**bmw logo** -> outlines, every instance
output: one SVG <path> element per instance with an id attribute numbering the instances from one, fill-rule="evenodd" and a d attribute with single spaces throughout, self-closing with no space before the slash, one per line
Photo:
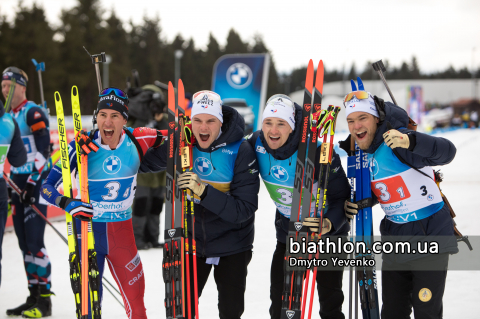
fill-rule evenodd
<path id="1" fill-rule="evenodd" d="M 284 182 L 288 180 L 289 176 L 286 170 L 286 169 L 281 166 L 277 165 L 276 165 L 271 168 L 270 172 L 274 179 L 275 179 L 281 182 Z"/>
<path id="2" fill-rule="evenodd" d="M 226 77 L 228 82 L 230 86 L 236 89 L 242 89 L 248 86 L 252 82 L 253 76 L 251 69 L 246 64 L 242 63 L 235 63 L 230 66 L 227 71 Z"/>
<path id="3" fill-rule="evenodd" d="M 110 174 L 115 174 L 119 172 L 121 168 L 121 162 L 119 157 L 113 155 L 106 158 L 103 163 L 103 169 L 105 173 Z"/>
<path id="4" fill-rule="evenodd" d="M 373 158 L 369 160 L 370 167 L 369 168 L 372 175 L 374 176 L 378 173 L 379 169 L 378 162 Z"/>
<path id="5" fill-rule="evenodd" d="M 200 157 L 195 160 L 194 165 L 194 171 L 199 175 L 203 176 L 207 176 L 211 174 L 213 170 L 213 168 L 212 164 L 209 159 L 202 157 Z"/>

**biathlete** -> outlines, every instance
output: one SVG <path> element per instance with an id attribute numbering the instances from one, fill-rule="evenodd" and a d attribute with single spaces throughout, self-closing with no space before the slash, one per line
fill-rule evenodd
<path id="1" fill-rule="evenodd" d="M 121 291 L 127 316 L 131 319 L 147 318 L 144 302 L 145 278 L 141 261 L 135 243 L 132 225 L 132 205 L 135 193 L 137 173 L 144 154 L 150 148 L 157 148 L 162 144 L 163 136 L 158 130 L 147 128 L 133 128 L 124 127 L 128 118 L 128 96 L 122 90 L 115 88 L 107 88 L 100 93 L 96 114 L 98 130 L 88 136 L 84 131 L 76 138 L 93 150 L 88 155 L 88 176 L 90 204 L 63 196 L 56 189 L 63 182 L 60 162 L 53 168 L 43 186 L 42 194 L 47 201 L 63 209 L 77 219 L 77 229 L 80 229 L 80 220 L 92 220 L 99 273 L 103 274 L 104 266 L 106 260 L 111 272 Z M 69 143 L 70 170 L 75 172 L 78 181 L 75 141 Z M 102 285 L 100 284 L 100 299 L 102 294 Z M 82 245 L 80 239 L 77 245 Z"/>
<path id="2" fill-rule="evenodd" d="M 284 268 L 287 236 L 289 227 L 296 161 L 301 132 L 302 108 L 285 95 L 278 94 L 273 96 L 267 101 L 262 120 L 262 129 L 253 133 L 248 139 L 255 152 L 260 169 L 260 174 L 270 195 L 276 207 L 275 222 L 277 243 L 271 264 L 270 311 L 271 318 L 279 319 L 281 315 L 282 297 L 285 274 Z M 328 181 L 327 204 L 323 215 L 322 235 L 346 236 L 350 228 L 344 210 L 343 203 L 350 195 L 350 188 L 338 155 L 333 151 Z M 342 306 L 344 299 L 342 288 L 343 267 L 333 271 L 318 271 L 316 279 L 320 305 L 320 318 L 344 318 L 342 311 Z M 320 148 L 321 142 L 317 142 L 317 146 L 315 158 L 315 174 L 313 192 L 317 193 L 318 183 Z M 312 201 L 311 214 L 313 214 L 316 203 Z"/>

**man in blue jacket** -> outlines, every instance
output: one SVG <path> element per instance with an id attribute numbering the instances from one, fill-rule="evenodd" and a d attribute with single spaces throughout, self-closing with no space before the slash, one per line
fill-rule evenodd
<path id="1" fill-rule="evenodd" d="M 413 249 L 417 249 L 418 242 L 430 240 L 424 236 L 440 236 L 444 238 L 439 242 L 438 253 L 430 254 L 383 254 L 382 283 L 382 318 L 409 318 L 413 307 L 415 318 L 442 318 L 443 306 L 442 300 L 445 286 L 449 254 L 458 253 L 453 224 L 449 209 L 444 203 L 435 181 L 432 166 L 449 164 L 456 154 L 456 147 L 446 139 L 423 134 L 407 128 L 409 124 L 409 117 L 403 109 L 391 103 L 382 100 L 366 91 L 354 91 L 345 97 L 345 105 L 349 130 L 355 141 L 361 149 L 368 153 L 370 164 L 371 189 L 374 194 L 373 202 L 379 202 L 386 215 L 380 226 L 381 236 L 397 236 L 408 239 Z M 347 216 L 352 218 L 360 207 L 346 201 Z"/>
<path id="2" fill-rule="evenodd" d="M 23 143 L 21 137 L 20 131 L 17 123 L 10 114 L 5 114 L 3 104 L 0 100 L 0 263 L 2 258 L 2 243 L 8 212 L 8 196 L 6 183 L 3 177 L 4 171 L 4 165 L 7 158 L 10 165 L 17 166 L 24 165 L 27 159 L 27 154 Z M 0 265 L 0 285 L 1 283 L 1 263 Z"/>
<path id="3" fill-rule="evenodd" d="M 5 69 L 2 74 L 2 94 L 6 97 L 12 84 L 12 79 L 16 80 L 15 89 L 11 104 L 11 114 L 18 124 L 23 143 L 27 152 L 27 161 L 24 165 L 11 167 L 11 179 L 19 188 L 23 190 L 21 195 L 13 194 L 12 199 L 12 214 L 15 232 L 24 258 L 24 263 L 30 295 L 25 303 L 16 308 L 7 310 L 7 315 L 23 315 L 27 317 L 35 316 L 37 309 L 47 307 L 51 311 L 50 297 L 53 293 L 51 291 L 51 263 L 44 242 L 44 234 L 46 222 L 35 213 L 29 205 L 34 202 L 39 211 L 46 216 L 47 212 L 47 202 L 40 197 L 40 188 L 49 171 L 43 168 L 48 162 L 50 147 L 49 121 L 46 109 L 26 99 L 26 90 L 28 78 L 25 72 L 17 67 L 12 66 Z M 34 306 L 30 303 L 34 301 Z"/>
<path id="4" fill-rule="evenodd" d="M 197 259 L 198 295 L 200 297 L 213 266 L 214 276 L 219 294 L 218 304 L 220 319 L 240 319 L 244 311 L 244 294 L 246 286 L 247 267 L 251 259 L 254 236 L 254 214 L 258 206 L 259 179 L 258 174 L 258 166 L 253 149 L 243 137 L 244 127 L 244 120 L 233 108 L 223 105 L 219 95 L 211 91 L 201 91 L 193 94 L 191 120 L 191 126 L 196 142 L 193 147 L 193 172 L 182 173 L 177 181 L 180 188 L 192 190 L 195 195 L 195 232 Z M 165 148 L 147 152 L 139 171 L 148 172 L 158 166 L 158 170 L 165 169 L 166 154 Z M 191 224 L 187 228 L 191 239 Z"/>

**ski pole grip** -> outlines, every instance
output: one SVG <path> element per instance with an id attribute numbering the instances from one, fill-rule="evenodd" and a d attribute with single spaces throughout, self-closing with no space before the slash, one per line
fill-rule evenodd
<path id="1" fill-rule="evenodd" d="M 44 72 L 45 70 L 45 63 L 43 62 L 38 63 L 35 59 L 32 59 L 32 61 L 36 68 L 36 71 L 40 71 Z"/>
<path id="2" fill-rule="evenodd" d="M 382 61 L 383 60 L 379 60 L 379 61 L 372 63 L 372 67 L 373 67 L 375 71 L 380 72 L 378 71 L 382 72 L 385 72 L 386 70 L 386 69 Z"/>

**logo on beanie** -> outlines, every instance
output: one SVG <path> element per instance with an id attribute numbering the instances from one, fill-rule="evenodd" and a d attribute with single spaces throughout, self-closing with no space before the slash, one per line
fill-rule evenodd
<path id="1" fill-rule="evenodd" d="M 119 172 L 121 167 L 121 162 L 119 157 L 113 155 L 106 158 L 103 163 L 103 169 L 105 173 L 110 174 L 115 174 Z"/>
<path id="2" fill-rule="evenodd" d="M 233 63 L 227 70 L 226 77 L 228 82 L 231 87 L 238 89 L 242 89 L 248 86 L 252 82 L 253 76 L 251 69 L 246 64 L 242 63 Z"/>
<path id="3" fill-rule="evenodd" d="M 271 112 L 274 113 L 278 112 L 277 111 L 277 109 L 273 110 L 272 108 Z"/>
<path id="4" fill-rule="evenodd" d="M 194 171 L 199 175 L 203 176 L 207 176 L 211 174 L 213 170 L 212 164 L 209 159 L 202 157 L 200 157 L 196 159 L 194 163 Z"/>
<path id="5" fill-rule="evenodd" d="M 279 180 L 277 181 L 283 182 L 288 180 L 289 176 L 286 170 L 286 169 L 279 165 L 276 165 L 271 168 L 270 172 L 274 179 Z"/>

